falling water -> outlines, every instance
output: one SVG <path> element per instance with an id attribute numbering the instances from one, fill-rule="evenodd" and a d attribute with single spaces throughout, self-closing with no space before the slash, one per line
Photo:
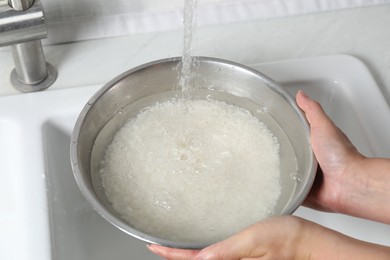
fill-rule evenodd
<path id="1" fill-rule="evenodd" d="M 184 35 L 183 39 L 182 62 L 179 81 L 179 88 L 184 93 L 188 92 L 189 84 L 191 77 L 192 72 L 191 67 L 194 63 L 192 55 L 192 44 L 193 34 L 195 23 L 195 17 L 194 13 L 197 5 L 197 0 L 185 0 L 184 4 L 183 17 Z"/>

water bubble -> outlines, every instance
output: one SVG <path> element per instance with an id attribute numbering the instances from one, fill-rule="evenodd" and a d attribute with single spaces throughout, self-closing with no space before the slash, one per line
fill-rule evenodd
<path id="1" fill-rule="evenodd" d="M 144 107 L 140 110 L 140 114 L 144 113 L 150 108 L 148 107 Z"/>
<path id="2" fill-rule="evenodd" d="M 266 213 L 270 216 L 271 216 L 275 215 L 275 211 L 274 210 L 270 210 Z"/>
<path id="3" fill-rule="evenodd" d="M 211 100 L 213 99 L 213 96 L 210 94 L 206 96 L 206 100 L 210 101 Z"/>
<path id="4" fill-rule="evenodd" d="M 292 174 L 291 172 L 290 177 L 293 181 L 300 182 L 302 181 L 302 177 L 299 173 L 295 172 L 293 173 Z"/>
<path id="5" fill-rule="evenodd" d="M 105 191 L 104 187 L 100 184 L 95 187 L 97 192 L 101 194 L 103 194 Z"/>
<path id="6" fill-rule="evenodd" d="M 122 174 L 123 178 L 125 178 L 127 180 L 133 180 L 134 178 L 133 174 L 131 173 L 133 172 L 127 171 L 123 173 Z"/>
<path id="7" fill-rule="evenodd" d="M 176 208 L 177 200 L 171 195 L 167 192 L 159 192 L 155 194 L 154 193 L 153 201 L 154 205 L 165 209 L 165 210 L 170 211 L 174 210 Z"/>
<path id="8" fill-rule="evenodd" d="M 268 113 L 268 108 L 266 107 L 261 107 L 257 109 L 257 112 L 260 114 Z"/>

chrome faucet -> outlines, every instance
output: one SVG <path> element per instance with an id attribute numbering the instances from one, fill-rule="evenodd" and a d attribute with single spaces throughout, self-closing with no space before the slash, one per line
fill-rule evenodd
<path id="1" fill-rule="evenodd" d="M 46 62 L 42 46 L 41 39 L 47 38 L 47 28 L 45 23 L 45 19 L 42 6 L 40 0 L 8 0 L 8 5 L 4 5 L 0 7 L 0 47 L 10 45 L 14 61 L 15 67 L 11 73 L 11 82 L 14 88 L 22 92 L 30 92 L 39 91 L 48 88 L 57 79 L 57 71 L 53 66 Z"/>

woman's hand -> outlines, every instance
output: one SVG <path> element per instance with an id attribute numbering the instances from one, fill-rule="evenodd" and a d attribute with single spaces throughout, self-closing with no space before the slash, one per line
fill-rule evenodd
<path id="1" fill-rule="evenodd" d="M 367 158 L 360 154 L 345 135 L 329 118 L 324 112 L 320 104 L 310 98 L 300 90 L 296 97 L 297 104 L 304 112 L 309 123 L 311 132 L 311 145 L 320 167 L 315 182 L 311 191 L 304 204 L 306 206 L 316 209 L 341 213 L 369 219 L 390 224 L 390 205 L 388 202 L 390 198 L 390 159 Z"/>
<path id="2" fill-rule="evenodd" d="M 208 259 L 294 259 L 295 256 L 300 254 L 299 249 L 299 245 L 305 234 L 305 225 L 312 225 L 296 217 L 286 216 L 267 219 L 257 223 L 242 231 L 222 242 L 213 245 L 201 251 L 193 250 L 182 250 L 153 245 L 147 246 L 151 251 L 167 259 L 183 260 L 188 259 Z"/>
<path id="3" fill-rule="evenodd" d="M 298 91 L 296 98 L 297 105 L 304 111 L 310 126 L 311 135 L 310 139 L 312 148 L 320 167 L 313 187 L 305 202 L 306 206 L 316 209 L 334 212 L 342 212 L 345 198 L 344 192 L 345 188 L 349 181 L 349 170 L 351 166 L 363 158 L 352 144 L 347 137 L 330 119 L 323 110 L 320 104 L 311 99 L 303 91 Z"/>

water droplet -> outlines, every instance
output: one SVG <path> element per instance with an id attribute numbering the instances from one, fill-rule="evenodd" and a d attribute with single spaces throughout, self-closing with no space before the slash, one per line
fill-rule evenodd
<path id="1" fill-rule="evenodd" d="M 271 216 L 275 215 L 275 211 L 274 210 L 270 210 L 267 212 L 269 216 Z"/>
<path id="2" fill-rule="evenodd" d="M 210 101 L 211 100 L 213 99 L 213 96 L 210 94 L 206 96 L 206 100 Z"/>

